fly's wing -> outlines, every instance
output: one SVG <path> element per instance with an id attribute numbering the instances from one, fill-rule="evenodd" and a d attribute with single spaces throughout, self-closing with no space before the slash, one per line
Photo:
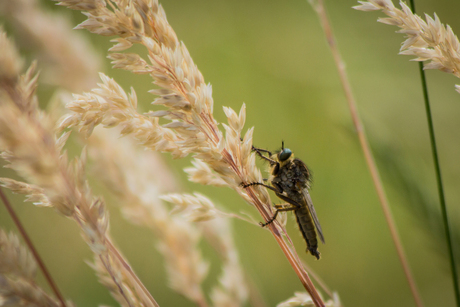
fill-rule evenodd
<path id="1" fill-rule="evenodd" d="M 318 235 L 323 244 L 325 243 L 324 237 L 322 231 L 322 229 L 315 211 L 310 195 L 306 187 L 302 189 L 302 194 L 304 198 L 308 208 L 310 214 L 313 220 L 318 233 Z"/>
<path id="2" fill-rule="evenodd" d="M 315 211 L 310 195 L 308 191 L 309 184 L 311 181 L 311 176 L 310 172 L 304 162 L 299 159 L 295 159 L 294 162 L 298 168 L 299 167 L 302 171 L 301 171 L 305 176 L 305 178 L 307 182 L 306 186 L 302 187 L 301 190 L 304 199 L 311 216 L 313 220 L 318 233 L 318 235 L 323 244 L 324 243 L 325 243 L 324 237 L 322 231 L 322 229 Z"/>

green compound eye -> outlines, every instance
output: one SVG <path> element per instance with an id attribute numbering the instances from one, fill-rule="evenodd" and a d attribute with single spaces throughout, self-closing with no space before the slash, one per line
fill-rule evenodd
<path id="1" fill-rule="evenodd" d="M 291 156 L 292 152 L 290 149 L 286 148 L 285 148 L 280 152 L 279 157 L 280 162 L 286 161 Z"/>

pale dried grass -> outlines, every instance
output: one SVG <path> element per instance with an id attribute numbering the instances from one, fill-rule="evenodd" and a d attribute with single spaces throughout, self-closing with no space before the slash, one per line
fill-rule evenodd
<path id="1" fill-rule="evenodd" d="M 7 36 L 2 27 L 0 27 L 0 50 L 3 52 L 0 52 L 0 78 L 7 81 L 15 79 L 19 74 L 23 66 L 23 62 L 19 55 L 16 47 L 12 41 L 7 38 Z"/>
<path id="2" fill-rule="evenodd" d="M 176 216 L 172 220 L 164 205 L 151 206 L 154 199 L 161 202 L 158 198 L 159 194 L 152 198 L 152 185 L 171 191 L 175 190 L 173 179 L 167 180 L 168 172 L 158 159 L 148 159 L 150 163 L 138 164 L 137 173 L 122 171 L 123 175 L 132 174 L 131 178 L 136 178 L 135 182 L 127 180 L 129 187 L 125 186 L 126 190 L 119 189 L 124 185 L 119 182 L 112 185 L 117 186 L 115 194 L 129 200 L 124 203 L 131 206 L 124 207 L 126 215 L 132 220 L 138 223 L 143 223 L 159 231 L 161 243 L 159 247 L 163 252 L 168 262 L 167 266 L 173 288 L 203 306 L 206 305 L 204 295 L 199 288 L 199 284 L 206 275 L 208 264 L 202 260 L 197 247 L 199 232 L 192 224 Z M 115 261 L 110 257 L 101 257 L 99 249 L 104 248 L 92 246 L 96 253 L 95 262 L 92 266 L 98 274 L 102 283 L 109 289 L 119 302 L 127 301 L 126 305 L 138 305 L 137 302 L 126 300 L 135 295 L 132 289 L 123 285 L 122 278 L 123 270 L 119 262 Z M 216 287 L 211 299 L 222 305 L 225 301 L 227 306 L 239 306 L 246 299 L 244 281 L 234 275 L 242 276 L 242 270 L 237 260 L 237 256 L 233 255 L 224 267 L 221 286 Z M 7 178 L 2 178 L 2 184 L 14 192 L 26 195 L 26 201 L 32 202 L 38 206 L 54 207 L 56 203 L 50 201 L 43 188 L 39 186 L 48 180 L 43 178 L 37 185 L 14 180 Z M 22 62 L 17 54 L 15 47 L 2 32 L 3 38 L 0 42 L 4 52 L 0 59 L 4 64 L 2 70 L 3 79 L 14 81 L 19 73 Z M 13 16 L 9 18 L 21 18 L 17 21 L 20 26 L 32 26 L 23 24 L 25 20 L 18 12 L 28 11 L 26 15 L 33 20 L 47 20 L 40 16 L 41 11 L 36 12 L 37 7 L 35 2 L 25 3 L 21 2 L 17 5 L 1 2 L 2 7 L 8 9 Z M 107 161 L 113 152 L 114 144 L 102 151 L 100 142 L 98 155 L 106 155 L 101 161 Z M 146 165 L 156 170 L 155 175 L 148 178 L 142 178 L 139 174 L 150 174 L 144 170 Z M 62 149 L 69 134 L 65 133 L 58 142 L 58 152 Z M 133 202 L 133 198 L 139 198 L 143 201 L 144 209 L 150 207 L 149 215 L 138 206 L 139 202 Z M 50 58 L 56 60 L 56 53 L 52 48 L 48 48 L 44 51 Z M 212 203 L 201 195 L 199 204 L 205 204 L 212 207 Z M 105 168 L 103 173 L 112 175 L 117 172 L 110 172 L 111 168 L 105 163 Z M 74 80 L 79 85 L 82 78 L 80 74 L 73 74 Z M 67 79 L 57 78 L 61 86 L 67 86 Z M 61 39 L 59 46 L 64 46 L 72 39 Z M 203 210 L 194 206 L 195 216 L 202 214 Z M 128 157 L 118 155 L 119 161 L 131 161 Z M 228 237 L 220 239 L 228 243 L 221 245 L 232 245 Z M 120 142 L 119 149 L 126 149 L 126 143 Z M 35 104 L 28 109 L 34 112 L 38 112 Z M 71 214 L 74 208 L 66 208 L 66 214 Z M 216 233 L 222 233 L 208 226 L 209 231 Z M 132 165 L 124 165 L 125 169 L 132 170 Z M 43 30 L 43 24 L 38 21 L 39 30 Z M 29 90 L 28 95 L 35 100 L 33 93 Z M 35 40 L 46 39 L 42 34 Z M 23 172 L 24 176 L 28 179 L 33 178 Z M 39 163 L 45 156 L 36 159 Z M 135 161 L 146 162 L 146 158 Z M 134 191 L 128 191 L 130 187 L 135 187 Z M 51 122 L 49 118 L 45 118 L 47 123 Z M 24 149 L 25 153 L 33 150 Z M 186 268 L 183 263 L 190 263 Z M 59 207 L 62 214 L 64 208 Z M 31 18 L 35 13 L 37 18 Z M 115 177 L 110 177 L 113 183 Z M 233 284 L 228 280 L 238 282 Z M 43 41 L 43 45 L 50 45 Z M 154 153 L 149 152 L 151 158 Z M 19 170 L 20 162 L 16 169 Z M 100 138 L 101 142 L 106 139 Z M 80 62 L 76 60 L 74 64 Z"/>
<path id="3" fill-rule="evenodd" d="M 244 104 L 238 114 L 230 108 L 223 108 L 229 123 L 223 124 L 225 135 L 217 128 L 219 124 L 214 120 L 211 85 L 206 84 L 184 45 L 180 43 L 157 2 L 144 0 L 108 2 L 100 1 L 61 1 L 61 5 L 85 11 L 89 19 L 78 26 L 102 35 L 117 35 L 112 52 L 128 50 L 134 43 L 147 47 L 148 61 L 133 53 L 110 53 L 114 67 L 150 75 L 160 89 L 149 91 L 158 96 L 152 104 L 164 106 L 163 110 L 141 114 L 137 110 L 137 98 L 133 88 L 128 95 L 113 79 L 101 74 L 102 83 L 90 93 L 79 95 L 67 106 L 72 112 L 61 120 L 59 130 L 76 127 L 87 136 L 91 135 L 95 126 L 121 127 L 121 135 L 130 134 L 146 148 L 170 153 L 177 159 L 192 153 L 195 159 L 192 167 L 186 170 L 191 180 L 203 184 L 230 187 L 257 209 L 265 220 L 271 217 L 271 203 L 266 189 L 258 187 L 241 188 L 240 183 L 262 181 L 262 175 L 255 165 L 255 155 L 251 153 L 253 128 L 242 135 L 246 115 Z M 2 185 L 27 196 L 27 200 L 41 206 L 53 207 L 62 214 L 76 221 L 95 256 L 94 268 L 102 282 L 122 306 L 156 306 L 155 302 L 110 240 L 108 232 L 108 213 L 102 199 L 94 197 L 86 181 L 85 167 L 86 154 L 70 163 L 62 149 L 70 133 L 65 131 L 59 139 L 54 138 L 53 121 L 37 108 L 35 66 L 31 67 L 25 75 L 17 80 L 22 62 L 8 41 L 0 40 L 0 44 L 6 51 L 0 57 L 0 73 L 1 80 L 0 143 L 4 158 L 28 183 L 2 177 Z M 147 183 L 162 187 L 157 178 L 133 178 L 145 172 L 147 164 L 132 166 L 141 154 L 132 152 L 130 158 L 124 159 L 125 164 L 105 168 L 108 174 L 116 174 L 108 184 L 121 200 L 124 213 L 131 221 L 151 227 L 160 237 L 159 248 L 165 256 L 171 284 L 173 288 L 201 306 L 207 305 L 200 285 L 207 272 L 207 264 L 202 258 L 197 246 L 201 231 L 213 244 L 223 258 L 222 275 L 209 296 L 214 306 L 241 306 L 248 296 L 245 280 L 227 220 L 215 217 L 229 214 L 220 211 L 209 199 L 200 194 L 190 195 L 170 194 L 162 197 L 176 204 L 189 214 L 187 221 L 178 216 L 170 216 L 161 201 L 160 192 Z M 322 301 L 302 267 L 282 226 L 277 222 L 270 229 L 316 305 L 323 306 Z M 53 32 L 63 45 L 53 46 L 48 37 L 39 35 L 30 29 L 35 38 L 52 47 L 43 51 L 52 58 L 58 58 L 70 40 L 57 32 Z M 36 26 L 46 21 L 39 18 L 40 11 L 36 9 L 26 10 L 32 20 L 41 20 Z M 11 10 L 21 27 L 26 22 L 16 8 Z M 200 232 L 188 220 L 202 221 Z M 98 153 L 111 158 L 110 150 L 97 149 Z M 83 86 L 82 75 L 75 75 L 78 86 Z M 69 83 L 63 77 L 54 80 L 64 86 Z M 64 63 L 73 59 L 63 58 L 57 63 Z M 170 122 L 160 125 L 160 117 Z M 120 172 L 132 167 L 136 172 Z M 80 49 L 76 47 L 69 47 L 74 51 Z M 150 167 L 157 170 L 158 164 Z"/>
<path id="4" fill-rule="evenodd" d="M 181 216 L 171 215 L 165 204 L 161 201 L 160 196 L 163 192 L 177 190 L 177 184 L 172 176 L 155 152 L 138 150 L 134 146 L 134 142 L 127 139 L 116 139 L 111 131 L 98 130 L 89 140 L 89 151 L 95 166 L 94 172 L 111 191 L 119 204 L 125 217 L 131 222 L 152 229 L 158 242 L 157 247 L 164 257 L 169 278 L 169 284 L 174 290 L 201 306 L 206 306 L 206 300 L 201 285 L 208 272 L 208 263 L 203 259 L 198 245 L 201 237 L 200 233 L 196 227 Z"/>
<path id="5" fill-rule="evenodd" d="M 249 289 L 244 272 L 239 260 L 238 252 L 233 240 L 231 226 L 228 219 L 219 217 L 200 224 L 205 237 L 219 253 L 223 261 L 222 268 L 222 272 L 219 278 L 219 285 L 214 286 L 210 293 L 210 296 L 214 306 L 235 307 L 242 306 L 250 294 L 254 297 L 254 293 L 249 293 Z M 253 288 L 250 292 L 254 292 Z"/>
<path id="6" fill-rule="evenodd" d="M 397 32 L 406 34 L 407 39 L 403 43 L 400 50 L 400 54 L 417 56 L 413 61 L 428 62 L 419 65 L 420 69 L 437 69 L 460 77 L 459 71 L 460 63 L 460 45 L 457 37 L 450 26 L 444 26 L 436 14 L 433 18 L 425 14 L 426 22 L 413 12 L 404 2 L 400 2 L 401 9 L 397 9 L 390 0 L 371 0 L 367 2 L 359 1 L 360 5 L 353 8 L 364 11 L 371 11 L 382 10 L 389 18 L 379 18 L 378 21 L 386 24 L 398 26 L 401 30 Z M 428 127 L 438 190 L 439 199 L 446 238 L 454 291 L 457 304 L 460 304 L 460 296 L 458 278 L 451 232 L 449 225 L 449 219 L 446 206 L 440 166 L 433 122 L 424 71 L 420 71 Z M 401 261 L 417 306 L 424 306 L 421 297 L 416 288 L 415 283 L 404 255 L 401 256 Z M 403 249 L 400 243 L 395 241 L 398 251 Z M 456 85 L 456 91 L 460 93 L 460 86 Z"/>
<path id="7" fill-rule="evenodd" d="M 255 155 L 251 153 L 253 129 L 242 135 L 246 115 L 244 104 L 238 114 L 230 108 L 223 108 L 229 122 L 223 125 L 226 134 L 221 132 L 213 115 L 212 91 L 193 62 L 184 44 L 179 42 L 162 9 L 156 1 L 144 0 L 135 1 L 71 0 L 59 3 L 72 9 L 83 10 L 88 19 L 78 26 L 100 35 L 116 36 L 110 56 L 115 67 L 151 76 L 159 88 L 149 92 L 157 96 L 153 104 L 165 108 L 145 114 L 137 112 L 137 98 L 134 89 L 128 95 L 113 79 L 101 74 L 102 83 L 90 92 L 78 96 L 67 106 L 72 112 L 64 117 L 60 123 L 59 131 L 74 127 L 89 137 L 96 126 L 121 127 L 121 135 L 131 135 L 147 149 L 169 153 L 177 159 L 191 154 L 195 157 L 192 167 L 186 169 L 190 180 L 201 184 L 230 187 L 259 211 L 266 221 L 271 215 L 270 199 L 265 189 L 260 187 L 240 188 L 240 183 L 262 181 L 262 175 L 255 165 Z M 152 306 L 156 304 L 110 241 L 107 230 L 108 224 L 107 212 L 103 201 L 93 196 L 86 182 L 84 154 L 71 163 L 61 151 L 70 133 L 65 133 L 58 139 L 54 138 L 53 122 L 37 108 L 35 65 L 18 79 L 22 64 L 13 45 L 2 32 L 0 39 L 0 100 L 0 145 L 3 152 L 2 156 L 28 183 L 5 178 L 1 179 L 3 185 L 15 192 L 27 195 L 27 200 L 41 206 L 54 207 L 62 214 L 76 221 L 81 227 L 85 239 L 95 254 L 95 268 L 101 279 L 122 306 Z M 133 149 L 131 144 L 116 151 L 112 149 L 117 145 L 111 143 L 104 149 L 100 147 L 109 137 L 102 134 L 97 145 L 89 143 L 90 152 L 104 169 L 106 183 L 120 200 L 124 214 L 133 222 L 152 228 L 160 239 L 159 248 L 165 257 L 172 287 L 202 307 L 207 305 L 201 285 L 206 275 L 208 264 L 203 259 L 197 246 L 202 232 L 220 252 L 224 261 L 220 283 L 210 294 L 214 306 L 239 306 L 246 300 L 247 292 L 242 271 L 227 221 L 215 217 L 225 215 L 211 201 L 201 194 L 171 194 L 160 196 L 164 193 L 177 191 L 174 182 L 168 187 L 145 169 L 158 169 L 161 164 L 152 164 L 155 158 L 144 160 L 139 152 L 124 152 L 123 148 Z M 430 61 L 424 69 L 438 69 L 459 76 L 459 43 L 451 28 L 442 24 L 437 16 L 426 16 L 426 22 L 411 12 L 403 2 L 398 10 L 390 0 L 369 0 L 354 8 L 366 11 L 381 10 L 390 18 L 381 18 L 380 22 L 398 26 L 408 36 L 401 48 L 401 54 L 416 56 L 416 61 Z M 331 299 L 324 304 L 304 273 L 295 253 L 281 235 L 286 230 L 277 222 L 270 229 L 310 294 L 300 293 L 278 306 L 314 305 L 319 306 L 340 306 L 338 298 Z M 35 37 L 53 48 L 44 52 L 58 58 L 68 46 L 54 46 L 49 39 L 51 35 L 39 37 L 38 33 L 54 30 L 32 31 L 34 27 L 46 22 L 42 20 L 28 25 L 26 15 L 32 21 L 40 14 L 37 10 L 19 14 L 16 6 L 6 6 L 20 25 L 26 27 Z M 134 44 L 141 44 L 148 50 L 148 60 L 134 53 L 117 53 L 128 49 Z M 187 219 L 182 215 L 171 215 L 161 200 L 166 200 L 177 205 L 176 210 L 186 212 Z M 65 73 L 54 75 L 56 82 L 66 83 L 65 77 L 70 75 Z M 18 270 L 29 271 L 30 265 L 25 261 Z M 203 221 L 199 230 L 189 221 Z M 168 170 L 160 170 L 161 176 L 167 176 Z M 67 33 L 52 32 L 63 38 Z M 57 63 L 65 63 L 70 58 L 64 58 Z M 160 123 L 160 118 L 167 120 L 167 124 Z M 120 164 L 109 164 L 114 161 L 124 161 Z M 9 5 L 4 0 L 0 5 Z"/>
<path id="8" fill-rule="evenodd" d="M 34 57 L 38 60 L 41 73 L 41 82 L 59 86 L 71 91 L 79 92 L 93 88 L 97 81 L 97 73 L 101 67 L 101 61 L 86 39 L 79 33 L 73 30 L 68 18 L 44 9 L 37 0 L 0 0 L 0 15 L 14 29 L 16 42 L 20 46 L 34 51 Z"/>
<path id="9" fill-rule="evenodd" d="M 70 133 L 66 132 L 56 140 L 54 130 L 54 124 L 47 115 L 38 109 L 38 103 L 35 93 L 37 79 L 34 63 L 24 75 L 14 77 L 9 73 L 2 73 L 0 83 L 0 147 L 3 159 L 8 162 L 7 166 L 17 172 L 27 183 L 5 178 L 0 179 L 2 185 L 9 188 L 18 193 L 27 195 L 28 200 L 47 206 L 53 207 L 61 214 L 75 221 L 81 228 L 83 237 L 101 264 L 100 272 L 104 272 L 112 281 L 114 285 L 112 294 L 118 299 L 120 304 L 124 306 L 156 306 L 156 303 L 129 267 L 126 261 L 112 244 L 108 234 L 108 217 L 103 200 L 93 196 L 86 180 L 85 171 L 86 156 L 83 152 L 81 157 L 69 162 L 66 154 L 61 152 L 63 146 Z M 18 63 L 17 54 L 9 53 L 13 58 L 3 59 Z M 1 35 L 0 39 L 5 39 L 6 35 Z"/>
<path id="10" fill-rule="evenodd" d="M 21 245 L 17 236 L 12 233 L 8 234 L 0 229 L 0 306 L 43 306 L 56 307 L 61 306 L 58 300 L 48 294 L 36 283 L 37 271 L 37 267 L 34 259 L 25 247 Z M 70 307 L 75 305 L 71 302 L 65 304 Z"/>
<path id="11" fill-rule="evenodd" d="M 242 136 L 242 131 L 246 117 L 244 104 L 238 114 L 230 108 L 223 108 L 229 123 L 221 125 L 225 128 L 225 136 L 218 128 L 218 123 L 213 116 L 213 103 L 211 87 L 205 83 L 203 77 L 195 65 L 185 45 L 179 42 L 173 30 L 167 21 L 163 9 L 156 1 L 144 0 L 134 2 L 76 1 L 60 1 L 59 4 L 78 10 L 83 10 L 88 19 L 77 27 L 97 34 L 118 37 L 112 40 L 115 44 L 109 56 L 115 68 L 120 68 L 140 74 L 149 74 L 159 88 L 149 92 L 159 97 L 152 103 L 166 108 L 140 115 L 137 110 L 137 97 L 133 88 L 128 95 L 113 79 L 101 74 L 102 83 L 95 89 L 82 95 L 75 95 L 75 100 L 66 106 L 72 112 L 64 117 L 60 125 L 61 129 L 76 127 L 81 132 L 89 136 L 97 125 L 108 127 L 120 126 L 122 135 L 130 134 L 147 149 L 169 153 L 175 158 L 182 158 L 192 153 L 195 159 L 206 163 L 209 168 L 189 169 L 192 178 L 201 183 L 224 185 L 233 189 L 245 200 L 255 206 L 265 221 L 272 217 L 270 200 L 266 189 L 257 186 L 244 189 L 240 187 L 242 183 L 262 181 L 262 175 L 255 165 L 255 154 L 251 153 L 253 128 Z M 269 227 L 297 274 L 317 305 L 322 306 L 322 302 L 301 264 L 287 237 L 285 229 L 277 222 Z M 144 45 L 148 53 L 148 60 L 134 53 L 114 53 L 128 50 L 134 44 Z M 159 117 L 168 120 L 168 124 L 160 124 Z"/>
<path id="12" fill-rule="evenodd" d="M 404 2 L 400 2 L 401 9 L 396 8 L 391 0 L 371 0 L 369 1 L 357 1 L 361 4 L 353 8 L 363 11 L 373 11 L 380 10 L 389 17 L 385 18 L 379 18 L 378 21 L 389 25 L 393 25 L 402 29 L 397 32 L 406 34 L 406 39 L 402 44 L 400 51 L 400 55 L 408 55 L 415 56 L 414 61 L 428 61 L 424 65 L 424 69 L 435 69 L 452 74 L 460 79 L 460 44 L 458 38 L 449 25 L 445 26 L 435 13 L 434 18 L 425 14 L 426 21 L 412 11 Z M 456 85 L 456 89 L 460 94 L 460 85 Z"/>
<path id="13" fill-rule="evenodd" d="M 203 259 L 198 246 L 202 232 L 223 258 L 221 283 L 211 291 L 212 306 L 242 306 L 247 298 L 247 288 L 237 250 L 234 245 L 228 221 L 221 217 L 228 215 L 217 208 L 210 199 L 200 194 L 162 194 L 179 190 L 177 182 L 162 160 L 156 152 L 141 150 L 129 139 L 116 139 L 114 131 L 97 129 L 88 142 L 90 156 L 94 159 L 95 173 L 110 190 L 118 201 L 125 216 L 131 222 L 152 229 L 158 242 L 157 247 L 164 257 L 171 287 L 200 306 L 208 305 L 201 284 L 208 271 L 208 263 Z M 171 210 L 165 205 L 164 200 L 178 205 Z"/>
<path id="14" fill-rule="evenodd" d="M 293 297 L 290 298 L 285 301 L 278 304 L 277 303 L 277 307 L 293 307 L 300 306 L 311 307 L 315 306 L 315 305 L 309 294 L 304 292 L 295 292 Z M 342 306 L 339 298 L 337 293 L 333 293 L 333 297 L 329 300 L 325 302 L 325 307 L 335 307 Z"/>

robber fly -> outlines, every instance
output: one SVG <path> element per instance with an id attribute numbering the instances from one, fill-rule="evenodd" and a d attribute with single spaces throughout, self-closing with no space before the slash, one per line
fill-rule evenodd
<path id="1" fill-rule="evenodd" d="M 269 162 L 270 166 L 270 175 L 269 179 L 265 179 L 270 185 L 260 182 L 255 182 L 242 185 L 245 188 L 255 185 L 260 185 L 274 191 L 277 196 L 289 204 L 279 205 L 275 205 L 276 210 L 272 218 L 265 223 L 259 223 L 264 227 L 272 223 L 276 218 L 279 212 L 284 211 L 294 211 L 299 228 L 307 244 L 307 252 L 309 252 L 318 259 L 320 259 L 320 253 L 317 249 L 318 245 L 316 230 L 321 241 L 325 243 L 321 227 L 319 222 L 308 190 L 311 183 L 311 174 L 305 163 L 298 159 L 294 158 L 294 155 L 290 149 L 284 147 L 284 142 L 282 142 L 282 149 L 278 152 L 273 154 L 269 151 L 252 146 L 252 150 L 263 159 Z"/>

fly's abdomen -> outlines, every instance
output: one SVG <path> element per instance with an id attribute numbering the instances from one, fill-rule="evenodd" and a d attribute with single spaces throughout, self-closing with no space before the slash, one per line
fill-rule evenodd
<path id="1" fill-rule="evenodd" d="M 318 245 L 317 236 L 314 224 L 309 212 L 305 206 L 296 210 L 295 213 L 298 225 L 301 232 L 307 244 L 307 251 L 309 252 L 318 259 L 320 259 L 320 254 L 318 250 L 317 251 Z"/>

